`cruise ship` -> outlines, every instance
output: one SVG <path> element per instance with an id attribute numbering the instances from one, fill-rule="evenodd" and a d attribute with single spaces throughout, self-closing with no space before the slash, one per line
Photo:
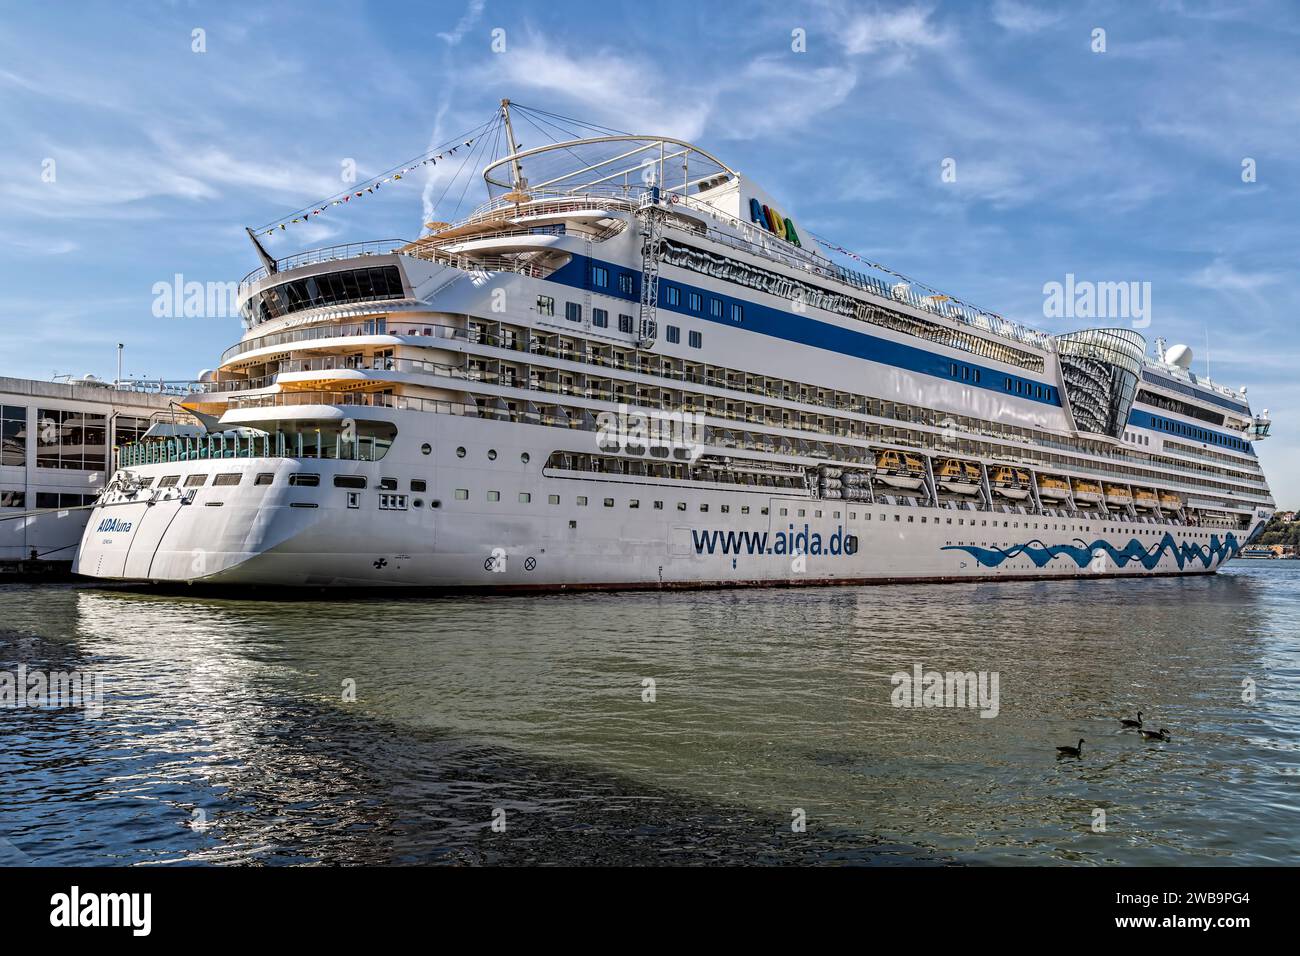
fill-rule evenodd
<path id="1" fill-rule="evenodd" d="M 253 239 L 263 263 L 238 288 L 244 333 L 182 403 L 205 427 L 162 429 L 123 447 L 82 539 L 75 570 L 96 579 L 246 586 L 492 589 L 662 588 L 1086 578 L 1212 573 L 1252 543 L 1276 507 L 1254 449 L 1271 424 L 1237 391 L 1195 375 L 1188 347 L 1151 343 L 1131 326 L 1050 334 L 1026 328 L 865 262 L 853 269 L 749 178 L 702 148 L 672 137 L 606 133 L 518 147 L 507 100 L 497 116 L 510 147 L 481 166 L 488 201 L 459 221 L 430 223 L 421 239 L 358 242 L 273 258 Z"/>

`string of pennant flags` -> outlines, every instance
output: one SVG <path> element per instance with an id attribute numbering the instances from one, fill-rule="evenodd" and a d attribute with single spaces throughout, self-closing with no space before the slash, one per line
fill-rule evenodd
<path id="1" fill-rule="evenodd" d="M 943 293 L 939 290 L 863 257 L 851 251 L 816 234 L 809 233 L 823 246 L 848 257 L 864 265 L 894 277 L 907 283 L 918 287 L 936 296 L 972 310 L 1005 321 L 1000 315 L 988 312 L 954 297 Z"/>
<path id="2" fill-rule="evenodd" d="M 402 180 L 404 176 L 421 167 L 433 165 L 456 154 L 459 149 L 470 147 L 478 140 L 479 136 L 473 136 L 434 155 L 426 157 L 372 179 L 348 192 L 339 194 L 332 198 L 268 226 L 260 227 L 258 234 L 269 237 L 278 231 L 286 230 L 288 226 L 305 222 L 328 211 L 332 207 L 340 206 L 372 194 L 383 185 Z"/>

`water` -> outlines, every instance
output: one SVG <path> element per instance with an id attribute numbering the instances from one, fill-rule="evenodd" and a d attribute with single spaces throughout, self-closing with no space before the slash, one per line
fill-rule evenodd
<path id="1" fill-rule="evenodd" d="M 1298 862 L 1300 562 L 1238 562 L 1216 576 L 1124 581 L 329 601 L 245 601 L 69 587 L 0 587 L 0 669 L 85 670 L 104 674 L 104 714 L 96 720 L 72 710 L 0 709 L 0 863 L 816 862 L 1013 864 L 1241 864 Z M 1000 713 L 892 707 L 890 675 L 919 663 L 933 669 L 998 672 Z M 1169 743 L 1145 743 L 1116 720 L 1139 709 L 1174 735 Z M 1054 747 L 1086 738 L 1082 760 L 1056 760 Z M 1244 680 L 1255 681 L 1257 700 L 1243 701 Z M 790 827 L 802 810 L 807 832 Z"/>

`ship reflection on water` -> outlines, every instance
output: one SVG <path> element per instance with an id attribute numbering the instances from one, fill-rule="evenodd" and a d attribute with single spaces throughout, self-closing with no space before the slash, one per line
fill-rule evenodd
<path id="1" fill-rule="evenodd" d="M 1295 862 L 1294 836 L 1300 817 L 1293 795 L 1300 713 L 1292 652 L 1300 625 L 1300 574 L 1273 564 L 1187 579 L 500 598 L 413 598 L 281 603 L 67 588 L 0 588 L 0 669 L 90 670 L 105 675 L 105 715 L 96 721 L 70 711 L 0 708 L 0 861 L 47 863 L 733 863 L 1196 863 Z M 890 675 L 916 666 L 998 673 L 1001 705 L 994 720 L 968 710 L 894 708 Z M 1116 720 L 1140 708 L 1175 733 L 1171 743 L 1145 745 Z M 1055 744 L 1088 738 L 1087 756 L 1064 766 L 1051 759 Z M 1106 809 L 1107 833 L 1092 830 L 1094 809 Z M 1242 699 L 1246 679 L 1258 689 L 1254 703 Z"/>

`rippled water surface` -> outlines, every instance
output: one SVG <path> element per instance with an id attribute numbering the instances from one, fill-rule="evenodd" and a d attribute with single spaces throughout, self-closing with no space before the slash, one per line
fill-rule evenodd
<path id="1" fill-rule="evenodd" d="M 1239 562 L 1217 575 L 1184 579 L 499 597 L 254 601 L 56 586 L 0 588 L 0 670 L 79 670 L 103 675 L 104 715 L 28 707 L 0 709 L 0 863 L 777 862 L 1121 864 L 1298 862 L 1300 562 Z M 997 672 L 1000 713 L 990 720 L 969 709 L 892 707 L 892 673 L 925 669 Z M 1139 709 L 1173 734 L 1170 743 L 1145 743 L 1116 720 Z M 1054 747 L 1086 738 L 1082 759 L 1057 761 Z M 1254 681 L 1255 701 L 1243 700 L 1244 681 Z M 791 828 L 801 810 L 807 832 Z"/>

